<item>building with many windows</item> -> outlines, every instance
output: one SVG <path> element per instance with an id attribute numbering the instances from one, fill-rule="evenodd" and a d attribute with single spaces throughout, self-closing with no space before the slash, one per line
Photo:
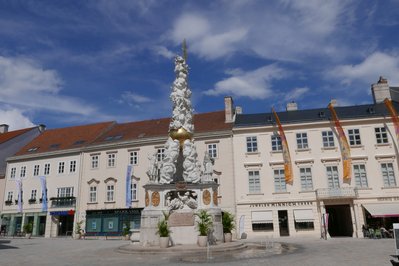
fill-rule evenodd
<path id="1" fill-rule="evenodd" d="M 244 232 L 249 235 L 288 236 L 299 236 L 310 235 L 319 238 L 326 228 L 330 236 L 347 236 L 362 237 L 362 225 L 377 227 L 381 225 L 391 228 L 393 222 L 399 222 L 398 145 L 395 130 L 390 114 L 382 101 L 386 98 L 393 99 L 399 88 L 390 88 L 384 78 L 372 87 L 374 103 L 370 104 L 335 108 L 350 145 L 352 174 L 350 183 L 343 183 L 343 165 L 340 144 L 329 109 L 325 108 L 306 110 L 298 110 L 293 102 L 287 105 L 287 111 L 278 113 L 287 139 L 293 170 L 293 185 L 286 184 L 281 141 L 276 123 L 272 113 L 250 114 L 237 114 L 233 134 L 236 211 L 239 235 Z M 399 110 L 399 104 L 393 101 L 395 109 Z"/>

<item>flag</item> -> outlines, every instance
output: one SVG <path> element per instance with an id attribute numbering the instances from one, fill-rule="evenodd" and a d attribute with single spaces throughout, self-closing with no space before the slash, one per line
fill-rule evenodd
<path id="1" fill-rule="evenodd" d="M 132 169 L 132 165 L 128 165 L 127 167 L 126 180 L 126 207 L 129 208 L 131 207 L 132 196 L 131 193 L 131 183 Z"/>
<path id="2" fill-rule="evenodd" d="M 347 183 L 349 183 L 351 178 L 351 162 L 350 147 L 347 140 L 346 136 L 338 118 L 338 117 L 332 104 L 331 103 L 328 105 L 328 109 L 330 110 L 339 138 L 340 145 L 341 149 L 341 154 L 343 161 L 343 181 Z"/>
<path id="3" fill-rule="evenodd" d="M 384 103 L 386 106 L 391 116 L 391 120 L 392 120 L 395 130 L 395 132 L 398 143 L 399 145 L 399 122 L 398 115 L 395 109 L 392 104 L 392 101 L 386 98 L 384 101 Z"/>
<path id="4" fill-rule="evenodd" d="M 22 213 L 22 180 L 20 179 L 15 179 L 18 193 L 18 212 Z"/>
<path id="5" fill-rule="evenodd" d="M 43 212 L 47 212 L 48 208 L 47 197 L 47 192 L 46 181 L 46 177 L 44 176 L 40 176 L 41 189 L 42 193 L 42 210 Z"/>
<path id="6" fill-rule="evenodd" d="M 272 111 L 275 117 L 276 122 L 278 126 L 281 141 L 282 145 L 283 156 L 284 164 L 284 168 L 285 180 L 286 184 L 288 184 L 292 185 L 293 183 L 293 176 L 292 165 L 289 150 L 288 144 L 284 131 L 277 114 L 272 107 Z"/>

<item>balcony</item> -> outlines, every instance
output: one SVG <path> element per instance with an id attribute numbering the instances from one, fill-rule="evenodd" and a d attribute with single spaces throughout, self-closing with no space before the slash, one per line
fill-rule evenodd
<path id="1" fill-rule="evenodd" d="M 355 188 L 349 187 L 345 187 L 341 188 L 325 188 L 317 189 L 316 191 L 316 195 L 317 199 L 342 199 L 346 198 L 348 199 L 353 198 L 357 198 L 357 191 Z"/>
<path id="2" fill-rule="evenodd" d="M 75 207 L 76 203 L 76 197 L 53 197 L 51 198 L 50 199 L 51 203 L 51 207 L 54 208 L 71 207 Z"/>

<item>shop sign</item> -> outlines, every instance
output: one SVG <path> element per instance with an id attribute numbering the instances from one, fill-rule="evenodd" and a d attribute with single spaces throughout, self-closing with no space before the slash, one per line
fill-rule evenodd
<path id="1" fill-rule="evenodd" d="M 74 210 L 71 210 L 67 211 L 54 211 L 50 212 L 50 215 L 55 216 L 65 216 L 74 215 L 75 213 L 75 211 Z"/>
<path id="2" fill-rule="evenodd" d="M 87 214 L 91 214 L 91 215 L 95 214 L 99 215 L 106 214 L 131 214 L 140 215 L 141 213 L 142 208 L 129 208 L 127 209 L 122 209 L 104 210 L 94 210 L 86 211 Z"/>
<path id="3" fill-rule="evenodd" d="M 264 203 L 250 204 L 249 206 L 250 208 L 257 207 L 279 207 L 296 206 L 309 206 L 313 205 L 313 202 L 309 201 L 300 201 L 298 202 L 282 202 Z"/>
<path id="4" fill-rule="evenodd" d="M 378 201 L 399 201 L 399 197 L 380 197 L 382 198 L 377 198 Z"/>

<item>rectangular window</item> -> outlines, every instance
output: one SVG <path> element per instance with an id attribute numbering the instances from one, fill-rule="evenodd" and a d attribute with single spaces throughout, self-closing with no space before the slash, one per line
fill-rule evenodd
<path id="1" fill-rule="evenodd" d="M 137 196 L 137 183 L 132 181 L 131 186 L 131 200 L 134 201 L 138 199 Z"/>
<path id="2" fill-rule="evenodd" d="M 259 171 L 250 171 L 248 172 L 249 178 L 249 193 L 260 193 L 261 191 L 260 184 L 260 180 Z"/>
<path id="3" fill-rule="evenodd" d="M 39 165 L 35 165 L 34 168 L 33 174 L 34 176 L 38 176 L 39 174 Z"/>
<path id="4" fill-rule="evenodd" d="M 322 135 L 323 147 L 326 148 L 331 147 L 335 147 L 333 132 L 334 131 L 322 131 Z"/>
<path id="5" fill-rule="evenodd" d="M 113 202 L 114 200 L 114 185 L 107 185 L 107 202 Z"/>
<path id="6" fill-rule="evenodd" d="M 375 132 L 377 144 L 383 144 L 388 143 L 388 137 L 387 132 L 385 127 L 381 127 L 379 128 L 375 128 Z"/>
<path id="7" fill-rule="evenodd" d="M 357 145 L 361 145 L 360 132 L 360 130 L 358 129 L 349 129 L 348 132 L 349 140 L 349 144 L 352 146 Z"/>
<path id="8" fill-rule="evenodd" d="M 159 162 L 163 160 L 165 156 L 165 150 L 164 148 L 161 148 L 157 149 L 157 159 Z"/>
<path id="9" fill-rule="evenodd" d="M 32 200 L 36 200 L 37 192 L 37 190 L 36 189 L 32 189 L 31 191 L 31 195 L 30 199 Z"/>
<path id="10" fill-rule="evenodd" d="M 306 191 L 313 190 L 312 176 L 311 169 L 312 168 L 300 168 L 300 172 L 301 186 L 302 191 Z"/>
<path id="11" fill-rule="evenodd" d="M 297 133 L 296 136 L 297 144 L 297 148 L 300 149 L 306 149 L 308 148 L 308 144 L 307 133 Z"/>
<path id="12" fill-rule="evenodd" d="M 97 155 L 92 155 L 91 158 L 91 167 L 92 169 L 96 169 L 98 168 L 99 160 L 99 156 Z"/>
<path id="13" fill-rule="evenodd" d="M 361 164 L 357 165 L 353 165 L 355 182 L 357 188 L 358 187 L 363 188 L 367 188 L 368 186 L 367 177 L 366 172 L 365 165 Z"/>
<path id="14" fill-rule="evenodd" d="M 26 176 L 26 166 L 22 166 L 21 168 L 20 177 L 23 178 Z"/>
<path id="15" fill-rule="evenodd" d="M 108 167 L 115 167 L 116 163 L 116 153 L 112 153 L 108 154 Z"/>
<path id="16" fill-rule="evenodd" d="M 138 165 L 138 151 L 132 151 L 128 154 L 130 155 L 129 160 L 130 165 Z"/>
<path id="17" fill-rule="evenodd" d="M 14 167 L 12 168 L 11 169 L 10 178 L 13 179 L 15 179 L 16 175 L 16 168 Z"/>
<path id="18" fill-rule="evenodd" d="M 252 137 L 248 137 L 246 138 L 247 148 L 247 152 L 256 152 L 258 151 L 257 138 L 256 136 L 250 136 Z"/>
<path id="19" fill-rule="evenodd" d="M 286 185 L 285 178 L 284 169 L 275 169 L 274 172 L 274 178 L 275 192 L 286 192 Z"/>
<path id="20" fill-rule="evenodd" d="M 331 188 L 338 188 L 340 187 L 339 182 L 338 170 L 337 166 L 328 166 L 326 167 L 328 182 L 328 187 Z"/>
<path id="21" fill-rule="evenodd" d="M 96 186 L 92 186 L 90 187 L 89 196 L 89 202 L 93 203 L 97 202 L 97 188 Z"/>
<path id="22" fill-rule="evenodd" d="M 217 144 L 215 143 L 211 143 L 213 144 L 208 144 L 207 146 L 208 152 L 211 158 L 217 158 L 218 156 Z"/>
<path id="23" fill-rule="evenodd" d="M 50 173 L 50 164 L 45 164 L 44 175 L 49 175 Z"/>
<path id="24" fill-rule="evenodd" d="M 64 173 L 65 169 L 65 162 L 59 162 L 58 169 L 58 173 L 60 174 Z"/>
<path id="25" fill-rule="evenodd" d="M 75 173 L 76 171 L 76 161 L 70 161 L 70 165 L 69 170 L 70 173 Z"/>
<path id="26" fill-rule="evenodd" d="M 13 192 L 11 191 L 9 191 L 7 195 L 7 201 L 12 201 L 13 199 Z"/>
<path id="27" fill-rule="evenodd" d="M 282 144 L 280 136 L 276 135 L 272 135 L 271 138 L 272 151 L 282 151 Z"/>
<path id="28" fill-rule="evenodd" d="M 74 187 L 62 187 L 57 189 L 57 197 L 72 197 L 73 195 Z"/>
<path id="29" fill-rule="evenodd" d="M 396 185 L 396 181 L 394 172 L 393 165 L 392 163 L 383 163 L 382 162 L 381 167 L 383 178 L 385 188 L 386 187 L 395 187 Z"/>

